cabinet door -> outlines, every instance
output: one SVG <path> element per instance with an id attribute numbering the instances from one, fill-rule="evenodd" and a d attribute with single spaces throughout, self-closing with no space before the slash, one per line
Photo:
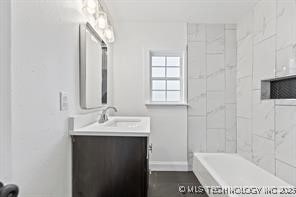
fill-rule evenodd
<path id="1" fill-rule="evenodd" d="M 73 144 L 73 197 L 147 197 L 147 177 L 148 173 L 147 166 L 147 138 L 141 137 L 90 137 L 78 136 L 80 137 L 75 137 Z"/>

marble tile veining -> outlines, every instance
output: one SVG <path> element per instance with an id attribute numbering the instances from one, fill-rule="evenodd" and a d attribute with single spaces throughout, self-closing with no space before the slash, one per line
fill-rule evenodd
<path id="1" fill-rule="evenodd" d="M 227 139 L 231 140 L 235 140 L 236 138 L 236 108 L 236 104 L 226 104 L 226 129 Z"/>
<path id="2" fill-rule="evenodd" d="M 188 79 L 188 89 L 191 90 L 195 90 L 193 91 L 188 91 L 188 105 L 189 103 L 188 110 L 188 115 L 194 115 L 205 116 L 206 114 L 206 96 L 207 98 L 206 91 L 206 81 L 202 79 Z"/>
<path id="3" fill-rule="evenodd" d="M 240 155 L 249 160 L 252 161 L 252 139 L 251 124 L 251 120 L 247 118 L 242 118 L 238 117 L 237 120 L 237 150 Z"/>
<path id="4" fill-rule="evenodd" d="M 252 74 L 253 58 L 253 52 L 252 37 L 250 36 L 241 41 L 241 43 L 238 47 L 237 52 L 237 78 L 240 78 L 253 75 Z"/>
<path id="5" fill-rule="evenodd" d="M 225 102 L 228 103 L 236 103 L 236 83 L 237 71 L 235 66 L 233 67 L 226 68 L 225 73 Z"/>
<path id="6" fill-rule="evenodd" d="M 237 37 L 238 45 L 239 47 L 241 43 L 240 42 L 251 36 L 252 36 L 253 30 L 253 28 L 254 24 L 253 25 L 254 17 L 254 12 L 252 9 L 250 12 L 246 13 L 246 15 L 240 19 L 240 20 L 237 26 Z"/>
<path id="7" fill-rule="evenodd" d="M 237 45 L 236 30 L 225 30 L 225 66 L 228 67 L 236 67 L 236 49 Z"/>
<path id="8" fill-rule="evenodd" d="M 189 152 L 193 152 L 191 153 L 198 152 L 205 152 L 206 150 L 206 117 L 189 117 L 188 120 L 188 133 L 189 137 L 188 138 Z"/>
<path id="9" fill-rule="evenodd" d="M 224 25 L 216 24 L 210 24 L 206 25 L 206 35 L 207 49 L 207 53 L 215 53 L 213 54 L 220 53 L 224 53 L 224 47 L 225 49 L 224 42 L 225 38 L 224 31 Z"/>
<path id="10" fill-rule="evenodd" d="M 296 166 L 296 112 L 296 106 L 276 106 L 276 118 L 275 116 L 276 126 L 275 140 L 276 150 L 276 158 L 287 163 L 291 165 Z"/>
<path id="11" fill-rule="evenodd" d="M 225 128 L 225 111 L 224 92 L 208 92 L 207 95 L 207 128 Z"/>
<path id="12" fill-rule="evenodd" d="M 273 140 L 269 140 L 255 135 L 253 137 L 253 156 L 252 158 L 254 163 L 259 166 L 273 174 L 275 174 L 275 159 L 274 146 L 274 142 Z"/>
<path id="13" fill-rule="evenodd" d="M 228 153 L 236 153 L 237 151 L 237 140 L 227 140 L 226 138 L 226 148 L 225 152 Z"/>
<path id="14" fill-rule="evenodd" d="M 252 101 L 253 108 L 252 112 L 253 124 L 253 133 L 259 136 L 267 138 L 271 140 L 274 140 L 274 134 L 275 130 L 274 125 L 274 100 L 261 100 L 260 97 L 260 90 L 256 90 L 254 91 L 253 92 L 253 103 Z"/>
<path id="15" fill-rule="evenodd" d="M 275 53 L 275 37 L 274 37 L 267 39 L 258 44 L 254 46 L 254 54 L 253 75 L 253 88 L 256 89 L 260 89 L 261 84 L 261 80 L 273 78 L 275 75 L 275 60 L 276 62 Z"/>
<path id="16" fill-rule="evenodd" d="M 295 51 L 292 46 L 296 43 L 296 0 L 259 0 L 249 13 L 242 17 L 237 26 L 237 40 L 238 44 L 237 57 L 237 80 L 237 150 L 240 155 L 247 158 L 257 165 L 281 178 L 291 184 L 296 185 L 296 99 L 267 100 L 260 100 L 260 80 L 276 77 L 281 77 L 296 74 L 296 69 L 291 66 L 295 57 Z"/>
<path id="17" fill-rule="evenodd" d="M 188 44 L 188 65 L 190 65 L 188 68 L 188 78 L 202 79 L 206 77 L 206 64 L 205 47 L 205 42 L 191 42 L 189 43 Z"/>
<path id="18" fill-rule="evenodd" d="M 295 24 L 296 16 L 296 11 L 295 13 L 296 7 L 296 1 L 294 0 L 277 0 L 277 49 L 281 49 L 293 44 L 294 43 L 296 43 L 296 22 Z"/>
<path id="19" fill-rule="evenodd" d="M 254 43 L 258 43 L 276 34 L 276 0 L 260 0 L 256 5 L 254 9 Z"/>
<path id="20" fill-rule="evenodd" d="M 222 90 L 222 92 L 225 88 L 225 73 L 224 58 L 224 54 L 217 54 L 213 55 L 207 55 L 207 90 L 212 91 Z"/>
<path id="21" fill-rule="evenodd" d="M 205 30 L 205 25 L 203 24 L 188 24 L 187 29 L 188 27 L 188 39 L 189 43 L 192 42 L 194 42 L 205 41 L 206 37 L 204 36 L 206 36 L 205 32 L 206 28 Z"/>
<path id="22" fill-rule="evenodd" d="M 207 136 L 207 152 L 225 152 L 225 130 L 223 129 L 208 129 Z"/>
<path id="23" fill-rule="evenodd" d="M 281 77 L 289 75 L 294 75 L 296 74 L 296 70 L 294 65 L 292 64 L 291 66 L 291 61 L 294 57 L 295 59 L 295 50 L 292 45 L 290 45 L 286 47 L 276 51 L 276 75 L 277 77 Z"/>
<path id="24" fill-rule="evenodd" d="M 252 97 L 252 96 L 252 76 L 238 79 L 237 84 L 237 116 L 241 117 L 250 118 L 251 118 Z"/>
<path id="25" fill-rule="evenodd" d="M 236 121 L 235 117 L 236 103 L 236 77 L 237 67 L 236 62 L 237 58 L 236 39 L 236 25 L 232 24 L 225 25 L 221 24 L 209 24 L 205 25 L 189 24 L 188 27 L 188 104 L 188 118 L 189 162 L 191 162 L 192 152 L 200 151 L 219 152 L 236 152 Z"/>
<path id="26" fill-rule="evenodd" d="M 225 30 L 225 82 L 226 80 L 225 89 L 225 102 L 228 103 L 236 103 L 236 86 L 237 66 L 237 55 L 236 45 L 237 47 L 236 38 L 236 30 Z"/>
<path id="27" fill-rule="evenodd" d="M 296 186 L 296 167 L 294 166 L 289 165 L 281 161 L 277 160 L 276 161 L 276 174 L 278 177 L 291 184 L 294 186 Z"/>

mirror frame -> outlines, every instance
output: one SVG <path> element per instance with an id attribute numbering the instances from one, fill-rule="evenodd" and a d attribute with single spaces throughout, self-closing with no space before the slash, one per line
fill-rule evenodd
<path id="1" fill-rule="evenodd" d="M 80 24 L 79 27 L 79 78 L 80 106 L 83 109 L 96 109 L 101 108 L 107 105 L 108 101 L 108 98 L 106 104 L 103 103 L 99 106 L 91 108 L 87 107 L 86 98 L 86 32 L 87 30 L 101 43 L 102 49 L 108 50 L 108 48 L 106 44 L 103 39 L 102 39 L 94 28 L 88 23 L 84 24 Z M 108 77 L 107 79 L 107 91 L 108 89 Z M 106 60 L 107 62 L 107 68 L 108 66 L 108 60 Z"/>

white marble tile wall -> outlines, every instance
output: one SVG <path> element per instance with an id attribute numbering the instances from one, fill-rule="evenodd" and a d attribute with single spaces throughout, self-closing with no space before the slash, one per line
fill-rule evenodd
<path id="1" fill-rule="evenodd" d="M 272 100 L 261 100 L 260 95 L 260 90 L 255 90 L 251 93 L 253 93 L 252 108 L 252 116 L 253 124 L 252 122 L 253 127 L 252 128 L 253 134 L 270 140 L 274 140 L 274 131 L 275 133 L 274 124 L 274 117 L 275 113 L 274 108 L 274 101 Z"/>
<path id="2" fill-rule="evenodd" d="M 252 158 L 254 163 L 259 166 L 263 168 L 273 174 L 275 173 L 275 152 L 274 141 L 272 140 L 266 139 L 266 138 L 255 135 L 253 135 L 253 145 L 252 150 L 253 148 L 253 154 Z"/>
<path id="3" fill-rule="evenodd" d="M 236 62 L 237 56 L 236 45 L 236 25 L 231 24 L 227 25 L 217 24 L 188 24 L 188 101 L 189 105 L 188 110 L 188 131 L 189 153 L 189 161 L 193 152 L 236 152 L 236 74 Z"/>
<path id="4" fill-rule="evenodd" d="M 295 46 L 296 42 L 296 0 L 260 0 L 254 7 L 238 24 L 238 31 L 237 86 L 237 149 L 239 154 L 252 161 L 257 165 L 281 178 L 286 181 L 296 186 L 296 100 L 261 100 L 260 95 L 260 81 L 264 79 L 272 78 L 276 76 L 284 76 L 296 74 L 296 70 L 291 63 L 291 60 L 296 54 Z"/>
<path id="5" fill-rule="evenodd" d="M 188 161 L 190 165 L 192 165 L 193 153 L 196 152 L 206 152 L 207 147 L 207 141 L 206 143 L 207 135 L 206 120 L 206 116 L 189 116 L 188 119 L 188 148 L 189 146 L 188 155 Z"/>
<path id="6" fill-rule="evenodd" d="M 225 123 L 225 127 L 226 143 L 226 152 L 235 152 L 237 144 L 237 134 L 236 130 L 237 125 L 236 118 L 236 104 L 226 104 L 225 107 L 226 116 Z"/>
<path id="7" fill-rule="evenodd" d="M 249 118 L 250 120 L 251 116 L 252 110 L 251 111 L 252 101 L 252 76 L 248 76 L 246 77 L 238 78 L 237 83 L 237 115 L 238 117 Z"/>
<path id="8" fill-rule="evenodd" d="M 251 120 L 250 118 L 238 117 L 237 115 L 237 150 L 238 154 L 251 161 L 252 159 L 252 129 Z"/>
<path id="9" fill-rule="evenodd" d="M 276 114 L 275 118 L 276 124 L 275 143 L 276 149 L 276 159 L 283 161 L 293 166 L 296 166 L 296 142 L 295 144 L 296 136 L 296 106 L 276 106 Z"/>
<path id="10" fill-rule="evenodd" d="M 280 178 L 295 186 L 296 184 L 296 171 L 294 166 L 291 166 L 291 165 L 278 160 L 276 160 L 276 175 Z"/>
<path id="11" fill-rule="evenodd" d="M 277 0 L 277 24 L 276 31 L 277 29 L 276 44 L 277 55 L 276 70 L 276 76 L 283 76 L 291 74 L 296 74 L 294 69 L 289 66 L 290 60 L 295 54 L 296 32 L 296 22 L 295 24 L 296 16 L 296 0 L 289 0 L 281 1 Z"/>
<path id="12" fill-rule="evenodd" d="M 260 89 L 261 81 L 261 79 L 267 79 L 274 78 L 275 74 L 275 36 L 271 37 L 253 45 L 253 89 Z"/>
<path id="13" fill-rule="evenodd" d="M 253 25 L 254 35 L 254 44 L 256 44 L 275 35 L 276 33 L 276 0 L 262 0 L 258 2 L 254 8 L 254 18 L 253 22 L 254 26 Z"/>

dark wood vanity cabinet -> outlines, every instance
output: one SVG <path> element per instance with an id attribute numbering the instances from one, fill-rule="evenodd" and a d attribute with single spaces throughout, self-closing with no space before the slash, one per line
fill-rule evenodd
<path id="1" fill-rule="evenodd" d="M 73 147 L 72 151 L 73 157 L 73 178 L 72 182 L 73 190 L 73 197 L 147 197 L 148 183 L 148 168 L 147 145 L 147 137 L 128 137 L 106 136 L 74 136 L 72 139 Z"/>

